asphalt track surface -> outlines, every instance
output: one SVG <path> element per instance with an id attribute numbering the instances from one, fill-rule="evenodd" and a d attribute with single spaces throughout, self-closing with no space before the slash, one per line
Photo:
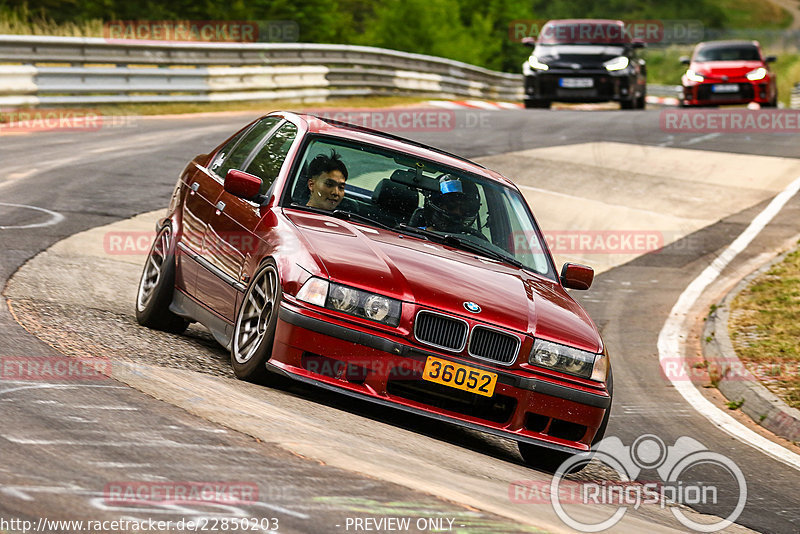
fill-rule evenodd
<path id="1" fill-rule="evenodd" d="M 10 390 L 30 386 L 0 381 L 3 429 L 0 441 L 0 518 L 69 518 L 88 496 L 97 506 L 82 517 L 119 519 L 121 511 L 102 503 L 104 480 L 125 480 L 126 467 L 149 466 L 155 480 L 271 480 L 269 492 L 250 514 L 281 516 L 280 532 L 327 532 L 354 515 L 388 511 L 384 503 L 403 503 L 389 512 L 455 518 L 487 523 L 487 533 L 514 527 L 491 513 L 469 518 L 466 508 L 395 485 L 308 462 L 185 414 L 180 410 L 112 382 L 30 389 L 24 397 Z M 60 240 L 78 232 L 164 207 L 180 170 L 191 157 L 211 147 L 252 118 L 252 114 L 140 119 L 133 125 L 93 132 L 53 132 L 3 136 L 0 146 L 0 203 L 42 207 L 65 217 L 54 225 L 19 228 L 48 220 L 46 213 L 0 204 L 0 227 L 18 227 L 0 229 L 0 278 L 4 284 L 22 264 Z M 747 479 L 747 504 L 737 523 L 760 532 L 800 532 L 800 473 L 717 430 L 688 406 L 661 375 L 640 371 L 658 360 L 656 343 L 659 331 L 678 296 L 724 247 L 737 237 L 766 203 L 762 202 L 684 238 L 657 254 L 649 254 L 599 275 L 591 291 L 578 296 L 601 329 L 615 359 L 615 402 L 608 433 L 628 444 L 643 434 L 656 434 L 669 446 L 682 436 L 694 437 L 710 450 L 734 459 Z M 400 133 L 468 157 L 489 156 L 533 148 L 602 141 L 795 158 L 800 157 L 796 136 L 781 134 L 668 134 L 659 129 L 659 111 L 632 112 L 538 111 L 458 112 L 459 127 L 448 131 Z M 778 248 L 799 232 L 800 200 L 794 197 L 762 234 L 723 272 L 723 278 L 736 276 L 761 256 Z M 58 356 L 52 348 L 21 328 L 4 305 L 0 310 L 0 356 Z M 470 448 L 516 463 L 513 454 L 470 436 Z M 161 510 L 164 518 L 181 518 L 181 509 Z M 446 440 L 446 436 L 422 425 L 418 431 Z M 93 420 L 95 436 L 87 436 L 86 423 Z M 736 489 L 729 485 L 722 493 L 731 499 Z"/>

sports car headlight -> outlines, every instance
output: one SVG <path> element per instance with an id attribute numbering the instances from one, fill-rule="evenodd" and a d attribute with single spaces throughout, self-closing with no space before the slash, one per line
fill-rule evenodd
<path id="1" fill-rule="evenodd" d="M 307 302 L 352 315 L 364 318 L 391 326 L 395 326 L 399 324 L 402 306 L 400 301 L 387 297 L 318 278 L 310 278 L 303 286 L 297 295 L 298 299 Z"/>
<path id="2" fill-rule="evenodd" d="M 759 67 L 747 73 L 746 78 L 751 81 L 755 81 L 760 80 L 766 77 L 767 71 L 764 67 Z"/>
<path id="3" fill-rule="evenodd" d="M 605 68 L 609 71 L 615 71 L 622 70 L 628 67 L 629 63 L 629 59 L 624 56 L 618 56 L 604 63 Z"/>
<path id="4" fill-rule="evenodd" d="M 549 66 L 547 64 L 543 63 L 534 55 L 531 55 L 527 63 L 532 69 L 539 70 L 549 70 Z"/>
<path id="5" fill-rule="evenodd" d="M 603 354 L 598 354 L 543 340 L 538 338 L 534 340 L 534 345 L 528 360 L 528 364 L 548 368 L 573 375 L 600 381 L 605 381 L 607 369 L 607 357 Z"/>
<path id="6" fill-rule="evenodd" d="M 705 78 L 704 76 L 690 69 L 686 72 L 686 76 L 689 81 L 696 82 L 702 82 L 706 79 Z"/>
<path id="7" fill-rule="evenodd" d="M 297 299 L 303 301 L 320 306 L 324 306 L 328 295 L 329 283 L 327 280 L 312 277 L 306 281 L 300 290 L 297 294 Z"/>

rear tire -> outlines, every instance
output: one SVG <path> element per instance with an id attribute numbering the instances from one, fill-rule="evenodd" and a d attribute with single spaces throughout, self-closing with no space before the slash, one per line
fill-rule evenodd
<path id="1" fill-rule="evenodd" d="M 166 225 L 158 232 L 149 252 L 142 273 L 137 294 L 136 309 L 136 319 L 140 325 L 155 329 L 177 334 L 181 333 L 189 326 L 189 321 L 173 313 L 169 309 L 173 297 L 175 276 L 175 255 L 172 230 L 171 225 Z"/>
<path id="2" fill-rule="evenodd" d="M 280 304 L 282 297 L 282 290 L 276 264 L 272 259 L 268 259 L 257 271 L 247 289 L 236 318 L 231 346 L 231 365 L 237 378 L 253 382 L 265 383 L 274 383 L 278 381 L 278 375 L 267 370 L 266 363 L 271 357 Z"/>

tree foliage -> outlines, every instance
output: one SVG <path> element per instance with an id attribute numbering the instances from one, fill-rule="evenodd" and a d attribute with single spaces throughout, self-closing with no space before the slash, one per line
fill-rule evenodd
<path id="1" fill-rule="evenodd" d="M 0 18 L 8 15 L 59 24 L 78 24 L 90 22 L 120 20 L 202 20 L 293 21 L 298 25 L 300 42 L 334 43 L 367 45 L 449 58 L 497 70 L 516 72 L 529 51 L 509 36 L 509 26 L 513 21 L 564 18 L 684 19 L 700 20 L 707 28 L 723 27 L 727 16 L 715 0 L 698 0 L 688 3 L 683 0 L 607 0 L 601 3 L 590 0 L 385 0 L 379 3 L 368 0 L 272 0 L 173 0 L 167 4 L 159 0 L 141 0 L 135 3 L 124 0 L 0 0 Z"/>

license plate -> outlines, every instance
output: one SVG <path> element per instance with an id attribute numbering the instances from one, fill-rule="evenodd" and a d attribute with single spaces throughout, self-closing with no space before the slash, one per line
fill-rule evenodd
<path id="1" fill-rule="evenodd" d="M 564 88 L 589 88 L 593 87 L 593 78 L 560 78 L 560 86 Z"/>
<path id="2" fill-rule="evenodd" d="M 712 92 L 717 93 L 735 93 L 739 91 L 739 87 L 738 84 L 713 84 L 712 87 Z"/>
<path id="3" fill-rule="evenodd" d="M 424 380 L 489 397 L 493 395 L 497 380 L 497 374 L 428 356 L 422 377 Z"/>

